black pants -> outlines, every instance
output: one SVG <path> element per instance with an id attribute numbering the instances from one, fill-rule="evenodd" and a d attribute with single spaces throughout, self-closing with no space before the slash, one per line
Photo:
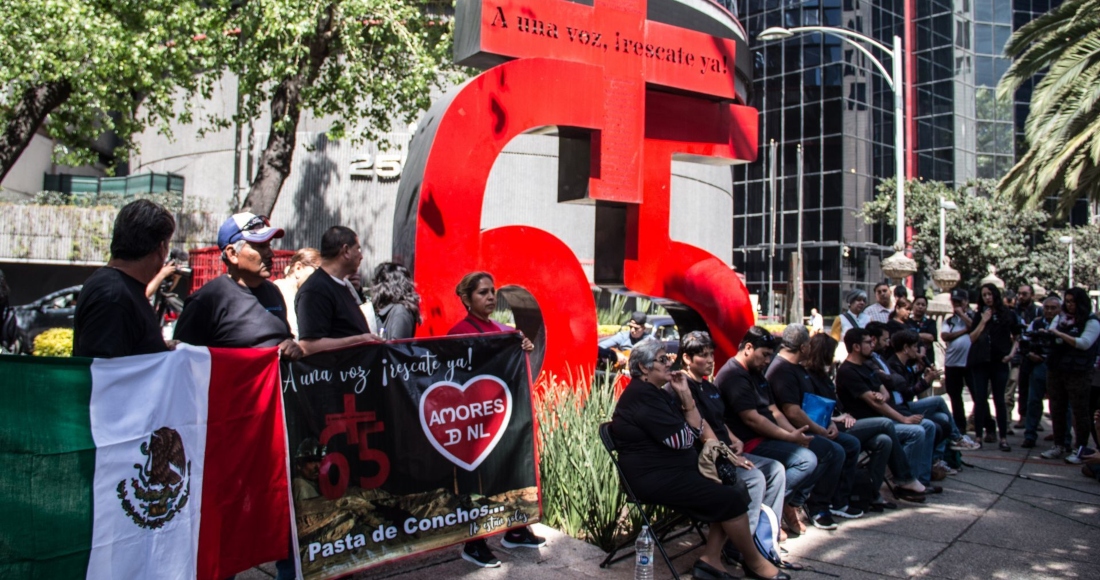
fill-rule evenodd
<path id="1" fill-rule="evenodd" d="M 1017 411 L 1022 423 L 1026 416 L 1030 382 L 1030 376 L 1034 366 L 1028 361 L 1024 360 L 1020 365 L 1017 387 Z"/>
<path id="2" fill-rule="evenodd" d="M 944 386 L 949 397 L 953 420 L 960 433 L 966 433 L 966 414 L 965 404 L 962 396 L 964 387 L 970 388 L 972 393 L 974 389 L 970 386 L 971 380 L 967 367 L 945 367 Z"/>
<path id="3" fill-rule="evenodd" d="M 1008 413 L 1006 408 L 1005 395 L 1009 372 L 1009 364 L 999 361 L 989 361 L 971 366 L 972 381 L 971 394 L 975 404 L 975 433 L 980 438 L 989 418 L 989 411 L 987 397 L 992 394 L 998 432 L 1001 439 L 1007 438 L 1007 429 Z"/>

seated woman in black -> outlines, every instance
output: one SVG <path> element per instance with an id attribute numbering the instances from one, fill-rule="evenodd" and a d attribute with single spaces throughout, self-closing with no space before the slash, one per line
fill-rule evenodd
<path id="1" fill-rule="evenodd" d="M 630 353 L 629 368 L 632 379 L 617 403 L 612 420 L 612 434 L 619 456 L 619 462 L 626 478 L 639 500 L 670 507 L 696 520 L 711 523 L 705 552 L 693 568 L 693 577 L 707 579 L 734 578 L 723 570 L 721 550 L 727 536 L 745 557 L 745 572 L 750 578 L 790 579 L 762 556 L 753 543 L 746 514 L 749 497 L 743 481 L 734 486 L 725 486 L 702 476 L 697 465 L 698 457 L 694 446 L 696 439 L 704 440 L 715 437 L 696 408 L 690 389 L 681 372 L 670 372 L 671 363 L 661 342 L 647 341 L 636 346 Z M 672 389 L 662 388 L 668 382 Z"/>

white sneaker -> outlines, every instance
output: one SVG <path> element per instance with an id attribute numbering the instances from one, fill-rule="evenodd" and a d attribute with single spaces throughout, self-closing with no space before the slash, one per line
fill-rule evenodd
<path id="1" fill-rule="evenodd" d="M 1083 464 L 1084 461 L 1081 455 L 1084 451 L 1089 451 L 1089 453 L 1085 453 L 1086 455 L 1091 454 L 1092 450 L 1085 448 L 1079 448 L 1065 457 L 1064 460 L 1067 463 L 1076 465 Z"/>
<path id="2" fill-rule="evenodd" d="M 981 444 L 976 442 L 967 435 L 965 435 L 950 443 L 950 449 L 955 451 L 974 450 L 981 449 Z"/>
<path id="3" fill-rule="evenodd" d="M 1066 453 L 1066 449 L 1059 445 L 1055 445 L 1050 449 L 1040 454 L 1040 457 L 1047 459 L 1057 459 L 1062 458 Z"/>
<path id="4" fill-rule="evenodd" d="M 940 467 L 945 470 L 947 475 L 957 475 L 958 471 L 950 467 L 944 460 L 941 460 L 935 464 L 935 465 Z"/>

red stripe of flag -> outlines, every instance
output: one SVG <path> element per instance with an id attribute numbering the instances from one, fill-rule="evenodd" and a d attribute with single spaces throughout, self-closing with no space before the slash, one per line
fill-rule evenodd
<path id="1" fill-rule="evenodd" d="M 206 452 L 204 467 L 197 576 L 201 580 L 220 580 L 265 562 L 287 558 L 290 544 L 290 517 L 286 441 L 277 349 L 235 349 L 211 348 L 211 375 Z"/>

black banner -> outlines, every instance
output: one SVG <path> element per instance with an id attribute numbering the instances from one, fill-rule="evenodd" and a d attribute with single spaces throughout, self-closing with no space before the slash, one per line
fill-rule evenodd
<path id="1" fill-rule="evenodd" d="M 298 552 L 303 576 L 308 579 L 331 578 L 367 568 L 382 562 L 536 522 L 541 514 L 537 484 L 528 362 L 518 333 L 465 336 L 385 343 L 314 355 L 296 363 L 283 364 L 282 375 L 290 448 Z"/>

